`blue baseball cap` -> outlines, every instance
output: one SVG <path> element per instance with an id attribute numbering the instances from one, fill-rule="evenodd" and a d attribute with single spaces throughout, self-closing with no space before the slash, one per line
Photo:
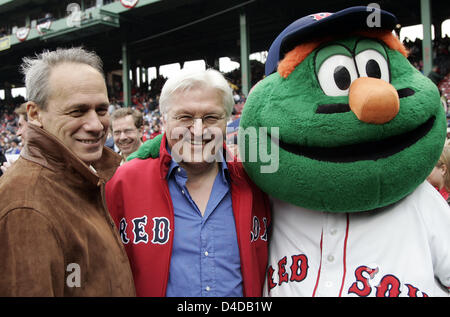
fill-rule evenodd
<path id="1" fill-rule="evenodd" d="M 311 14 L 295 21 L 285 28 L 277 37 L 272 44 L 269 50 L 265 66 L 265 75 L 267 76 L 276 71 L 279 61 L 283 58 L 285 54 L 301 43 L 324 36 L 331 36 L 339 34 L 344 34 L 352 31 L 382 29 L 383 30 L 393 30 L 397 22 L 397 18 L 391 13 L 375 7 L 365 6 L 355 6 L 333 13 L 321 13 Z M 371 18 L 379 14 L 379 17 Z"/>

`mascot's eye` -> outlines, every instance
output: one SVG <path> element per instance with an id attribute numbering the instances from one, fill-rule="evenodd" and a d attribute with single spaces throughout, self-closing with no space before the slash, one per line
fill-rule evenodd
<path id="1" fill-rule="evenodd" d="M 372 77 L 381 79 L 389 83 L 389 69 L 388 64 L 384 56 L 377 51 L 370 49 L 368 49 L 356 55 L 355 60 L 359 71 L 360 77 Z"/>
<path id="2" fill-rule="evenodd" d="M 348 91 L 351 84 L 357 77 L 357 73 L 353 59 L 344 55 L 333 55 L 323 62 L 318 72 L 318 80 L 321 87 L 325 94 L 329 96 L 343 96 L 348 95 Z"/>

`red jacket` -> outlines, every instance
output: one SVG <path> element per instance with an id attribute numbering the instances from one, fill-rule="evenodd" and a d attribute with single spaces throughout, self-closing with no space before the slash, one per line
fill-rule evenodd
<path id="1" fill-rule="evenodd" d="M 106 186 L 106 199 L 109 210 L 118 228 L 130 261 L 138 296 L 165 296 L 168 281 L 174 229 L 174 211 L 166 178 L 171 158 L 166 149 L 166 139 L 164 135 L 161 144 L 159 158 L 141 159 L 137 158 L 121 166 Z M 231 180 L 231 193 L 233 210 L 240 253 L 244 295 L 248 297 L 261 297 L 267 263 L 267 229 L 270 223 L 270 209 L 268 197 L 257 187 L 250 180 L 243 169 L 242 164 L 237 162 L 227 162 Z"/>

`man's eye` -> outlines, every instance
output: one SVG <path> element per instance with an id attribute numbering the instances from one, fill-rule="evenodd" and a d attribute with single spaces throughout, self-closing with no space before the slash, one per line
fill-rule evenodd
<path id="1" fill-rule="evenodd" d="M 97 109 L 97 114 L 101 115 L 102 116 L 107 114 L 107 109 L 99 109 L 98 111 Z"/>
<path id="2" fill-rule="evenodd" d="M 187 115 L 180 115 L 182 116 L 178 116 L 178 120 L 181 121 L 188 121 L 192 119 L 192 117 Z"/>
<path id="3" fill-rule="evenodd" d="M 79 116 L 83 115 L 83 112 L 81 110 L 77 109 L 77 110 L 70 111 L 69 114 L 69 115 L 74 116 Z"/>
<path id="4" fill-rule="evenodd" d="M 219 117 L 217 116 L 209 115 L 211 116 L 206 116 L 204 117 L 204 121 L 208 123 L 214 123 L 218 121 L 219 119 Z"/>

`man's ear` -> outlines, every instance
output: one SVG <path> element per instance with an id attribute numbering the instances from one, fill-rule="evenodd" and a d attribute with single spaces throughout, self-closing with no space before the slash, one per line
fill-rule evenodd
<path id="1" fill-rule="evenodd" d="M 445 175 L 448 171 L 447 167 L 444 163 L 441 167 L 442 171 L 442 175 L 445 176 Z"/>
<path id="2" fill-rule="evenodd" d="M 165 128 L 167 125 L 167 114 L 163 114 L 160 119 L 161 119 L 160 122 L 159 126 L 160 128 L 160 132 L 163 133 L 165 132 Z"/>
<path id="3" fill-rule="evenodd" d="M 28 123 L 33 124 L 37 126 L 42 127 L 41 116 L 42 109 L 34 102 L 30 101 L 28 101 L 26 106 L 28 119 Z"/>

